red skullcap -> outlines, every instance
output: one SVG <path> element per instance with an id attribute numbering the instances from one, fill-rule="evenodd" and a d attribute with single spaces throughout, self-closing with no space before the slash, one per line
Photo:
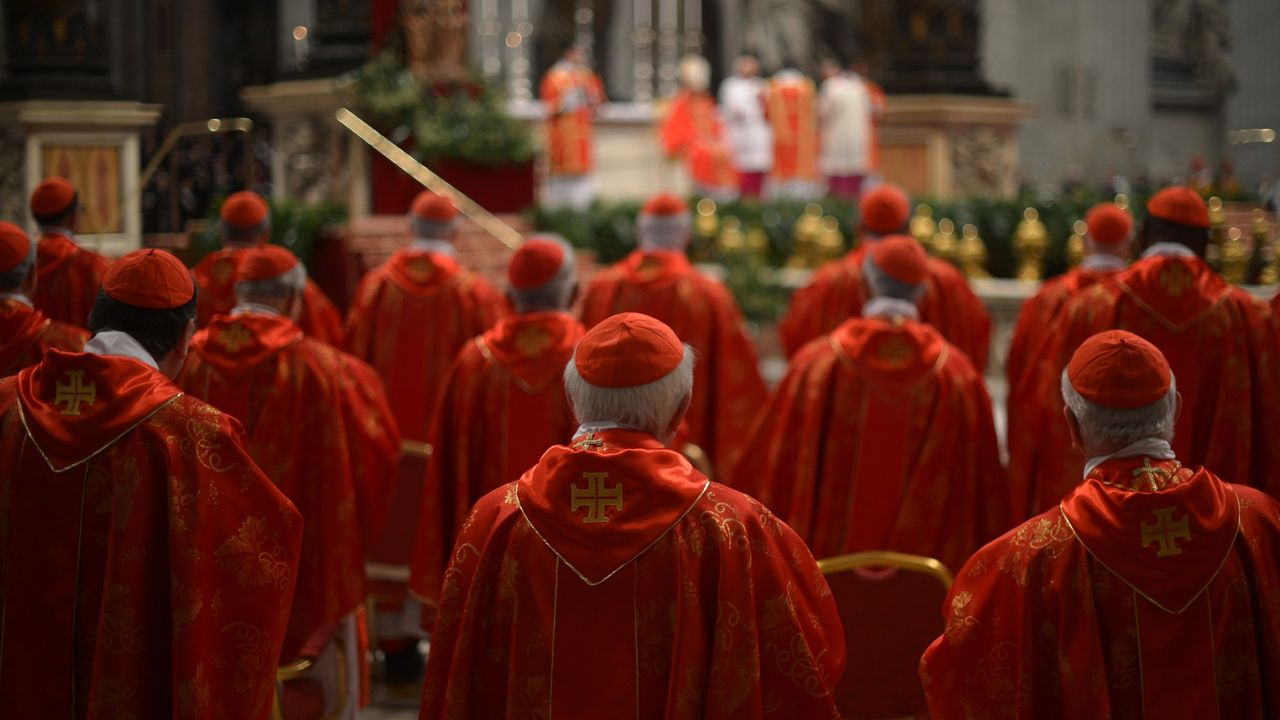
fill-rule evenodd
<path id="1" fill-rule="evenodd" d="M 451 221 L 458 216 L 458 211 L 451 199 L 445 196 L 437 194 L 429 190 L 425 190 L 418 194 L 412 204 L 411 212 L 414 217 L 430 222 L 441 223 Z"/>
<path id="2" fill-rule="evenodd" d="M 689 211 L 688 205 L 682 198 L 672 193 L 660 193 L 651 197 L 644 205 L 641 211 L 642 215 L 662 217 L 687 215 Z"/>
<path id="3" fill-rule="evenodd" d="M 584 335 L 576 348 L 574 362 L 580 376 L 587 382 L 597 387 L 616 388 L 644 385 L 661 379 L 677 368 L 684 358 L 685 349 L 677 336 L 667 325 L 649 316 L 638 313 L 622 313 L 607 318 Z"/>
<path id="4" fill-rule="evenodd" d="M 1114 246 L 1121 243 L 1128 237 L 1132 227 L 1132 219 L 1128 212 L 1112 202 L 1103 202 L 1095 205 L 1087 212 L 1085 219 L 1089 235 L 1095 244 L 1107 246 Z"/>
<path id="5" fill-rule="evenodd" d="M 76 191 L 69 181 L 60 177 L 51 177 L 43 180 L 33 190 L 30 200 L 30 208 L 33 215 L 40 216 L 56 215 L 69 209 L 76 200 Z"/>
<path id="6" fill-rule="evenodd" d="M 890 184 L 883 184 L 864 194 L 860 200 L 859 209 L 861 226 L 871 232 L 879 234 L 899 233 L 904 230 L 910 217 L 910 210 L 908 197 L 898 186 Z"/>
<path id="7" fill-rule="evenodd" d="M 1148 214 L 1153 217 L 1190 227 L 1206 229 L 1210 226 L 1207 206 L 1203 198 L 1195 191 L 1186 187 L 1176 186 L 1163 189 L 1150 198 L 1147 204 Z"/>
<path id="8" fill-rule="evenodd" d="M 1094 335 L 1082 344 L 1073 355 L 1067 367 L 1068 380 L 1081 396 L 1094 404 L 1113 409 L 1134 409 L 1147 406 L 1165 397 L 1171 387 L 1172 373 L 1164 356 L 1153 344 L 1132 333 L 1120 330 L 1111 330 Z"/>
<path id="9" fill-rule="evenodd" d="M 31 240 L 21 228 L 9 222 L 0 222 L 0 273 L 11 271 L 18 267 L 30 256 L 31 246 Z"/>
<path id="10" fill-rule="evenodd" d="M 151 309 L 171 309 L 183 306 L 193 298 L 195 290 L 190 271 L 170 252 L 154 249 L 144 249 L 129 253 L 110 265 L 103 274 L 102 289 L 109 297 L 132 306 Z"/>
<path id="11" fill-rule="evenodd" d="M 525 290 L 543 286 L 555 278 L 561 269 L 566 259 L 566 250 L 563 244 L 550 239 L 535 237 L 530 237 L 516 251 L 511 260 L 508 274 L 510 285 L 517 290 Z"/>
<path id="12" fill-rule="evenodd" d="M 901 283 L 915 286 L 923 284 L 927 277 L 927 257 L 920 243 L 911 237 L 903 235 L 891 235 L 882 239 L 869 243 L 869 255 L 876 267 L 886 276 Z"/>
<path id="13" fill-rule="evenodd" d="M 265 200 L 258 193 L 251 191 L 239 191 L 227 197 L 221 208 L 220 217 L 222 222 L 234 229 L 243 231 L 252 230 L 265 224 L 269 218 L 269 207 Z"/>
<path id="14" fill-rule="evenodd" d="M 290 271 L 298 265 L 298 260 L 292 252 L 282 246 L 268 244 L 244 251 L 237 273 L 237 281 L 253 281 L 274 279 Z"/>

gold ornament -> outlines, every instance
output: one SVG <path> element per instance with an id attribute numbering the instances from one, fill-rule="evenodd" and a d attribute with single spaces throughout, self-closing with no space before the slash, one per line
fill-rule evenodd
<path id="1" fill-rule="evenodd" d="M 987 250 L 982 240 L 979 236 L 976 226 L 972 224 L 965 224 L 962 229 L 962 238 L 959 244 L 958 253 L 958 261 L 963 271 L 968 278 L 989 278 L 991 274 L 984 268 L 987 257 Z"/>
<path id="2" fill-rule="evenodd" d="M 1247 277 L 1250 258 L 1249 249 L 1243 239 L 1243 234 L 1239 227 L 1230 227 L 1226 233 L 1226 238 L 1222 244 L 1220 253 L 1223 278 L 1228 282 L 1235 285 L 1240 285 L 1244 283 Z"/>
<path id="3" fill-rule="evenodd" d="M 695 205 L 695 214 L 693 226 L 693 239 L 689 253 L 692 259 L 697 262 L 704 262 L 711 260 L 711 251 L 720 228 L 720 219 L 717 213 L 717 204 L 711 199 L 703 198 Z"/>
<path id="4" fill-rule="evenodd" d="M 734 254 L 742 252 L 746 246 L 746 239 L 745 234 L 741 228 L 741 220 L 733 215 L 722 218 L 720 233 L 717 240 L 718 249 L 724 254 Z"/>
<path id="5" fill-rule="evenodd" d="M 1253 257 L 1250 264 L 1251 268 L 1266 264 L 1267 255 L 1270 250 L 1270 226 L 1267 220 L 1266 211 L 1260 208 L 1255 208 L 1252 212 L 1251 232 L 1252 238 L 1252 249 Z"/>
<path id="6" fill-rule="evenodd" d="M 955 235 L 955 227 L 952 220 L 944 218 L 937 222 L 937 231 L 933 237 L 930 245 L 926 246 L 937 256 L 950 262 L 955 263 L 957 259 L 959 244 Z"/>
<path id="7" fill-rule="evenodd" d="M 1066 244 L 1065 251 L 1066 260 L 1069 266 L 1074 268 L 1080 265 L 1084 258 L 1085 246 L 1084 237 L 1087 232 L 1087 223 L 1083 220 L 1076 220 L 1073 226 L 1073 233 L 1069 238 Z M 1118 195 L 1117 198 L 1123 198 L 1123 195 Z"/>
<path id="8" fill-rule="evenodd" d="M 915 213 L 910 221 L 909 228 L 910 234 L 927 249 L 933 252 L 932 245 L 937 230 L 937 226 L 932 216 L 932 209 L 929 205 L 921 203 L 916 206 Z"/>
<path id="9" fill-rule="evenodd" d="M 839 222 L 836 217 L 828 215 L 823 217 L 821 221 L 821 228 L 817 238 L 816 249 L 817 266 L 842 256 L 844 252 L 844 239 L 839 227 Z"/>
<path id="10" fill-rule="evenodd" d="M 1027 282 L 1037 282 L 1043 277 L 1044 259 L 1050 244 L 1050 238 L 1046 227 L 1039 217 L 1038 211 L 1031 206 L 1024 210 L 1023 219 L 1016 228 L 1013 239 L 1013 249 L 1020 262 L 1016 274 L 1017 279 Z"/>
<path id="11" fill-rule="evenodd" d="M 797 219 L 793 227 L 793 240 L 792 253 L 787 263 L 788 267 L 813 268 L 817 265 L 819 235 L 822 229 L 822 207 L 816 203 L 809 203 L 801 217 Z"/>
<path id="12" fill-rule="evenodd" d="M 1126 194 L 1120 193 L 1115 196 L 1113 201 L 1116 206 L 1123 210 L 1129 210 L 1130 200 Z"/>

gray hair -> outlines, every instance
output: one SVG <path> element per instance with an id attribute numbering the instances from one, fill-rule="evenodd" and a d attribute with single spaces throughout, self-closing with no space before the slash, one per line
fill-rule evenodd
<path id="1" fill-rule="evenodd" d="M 1065 405 L 1075 417 L 1079 425 L 1082 444 L 1088 452 L 1106 452 L 1115 450 L 1146 438 L 1156 438 L 1171 441 L 1173 437 L 1177 403 L 1176 378 L 1171 376 L 1170 388 L 1164 397 L 1146 406 L 1132 409 L 1118 409 L 1101 406 L 1084 398 L 1069 381 L 1068 372 L 1064 369 L 1061 376 L 1061 392 Z"/>
<path id="2" fill-rule="evenodd" d="M 411 232 L 414 238 L 432 240 L 448 240 L 457 229 L 459 222 L 456 218 L 452 220 L 441 222 L 429 220 L 410 214 L 409 219 Z"/>
<path id="3" fill-rule="evenodd" d="M 0 292 L 11 292 L 17 290 L 22 284 L 30 270 L 34 266 L 36 259 L 37 241 L 30 240 L 27 257 L 15 267 L 0 274 Z"/>
<path id="4" fill-rule="evenodd" d="M 542 233 L 527 238 L 552 242 L 561 246 L 564 252 L 564 260 L 552 279 L 538 287 L 524 289 L 510 288 L 510 297 L 518 312 L 530 312 L 538 310 L 553 310 L 564 309 L 570 304 L 571 296 L 577 281 L 575 256 L 572 248 L 560 235 L 549 233 Z"/>
<path id="5" fill-rule="evenodd" d="M 256 244 L 258 238 L 265 233 L 270 233 L 272 221 L 269 211 L 266 218 L 256 225 L 246 228 L 237 227 L 224 221 L 219 220 L 219 233 L 223 244 L 239 245 L 239 246 Z"/>
<path id="6" fill-rule="evenodd" d="M 912 303 L 918 303 L 926 288 L 925 284 L 914 285 L 899 281 L 885 274 L 876 264 L 869 252 L 864 256 L 863 265 L 864 274 L 871 296 L 876 297 L 888 297 Z"/>
<path id="7" fill-rule="evenodd" d="M 665 250 L 684 250 L 690 241 L 692 232 L 692 219 L 688 213 L 672 216 L 655 216 L 642 213 L 637 219 L 636 232 L 639 246 L 644 249 Z"/>
<path id="8" fill-rule="evenodd" d="M 242 281 L 235 283 L 235 291 L 237 298 L 267 297 L 282 298 L 304 291 L 307 275 L 306 270 L 302 264 L 298 263 L 295 267 L 277 277 L 259 280 Z"/>
<path id="9" fill-rule="evenodd" d="M 565 390 L 579 424 L 604 423 L 615 423 L 635 428 L 656 435 L 661 435 L 679 408 L 682 400 L 692 392 L 695 354 L 691 346 L 684 344 L 684 358 L 677 367 L 665 376 L 653 382 L 638 386 L 615 388 L 594 386 L 580 376 L 573 358 L 567 363 L 564 373 Z"/>

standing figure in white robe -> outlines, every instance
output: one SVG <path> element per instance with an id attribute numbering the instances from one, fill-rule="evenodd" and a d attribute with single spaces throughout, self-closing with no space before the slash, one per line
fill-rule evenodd
<path id="1" fill-rule="evenodd" d="M 844 72 L 839 64 L 832 60 L 822 62 L 822 81 L 819 91 L 819 122 L 820 138 L 818 162 L 820 172 L 826 177 L 829 195 L 852 201 L 858 199 L 866 177 L 872 173 L 872 128 L 874 109 L 871 95 L 861 78 L 854 74 Z"/>
<path id="2" fill-rule="evenodd" d="M 758 199 L 762 196 L 765 175 L 771 170 L 773 163 L 773 140 L 771 127 L 765 116 L 764 99 L 768 87 L 760 75 L 759 63 L 752 56 L 740 56 L 736 62 L 736 74 L 725 79 L 720 86 L 719 99 L 722 119 L 735 166 L 739 173 L 739 180 L 742 197 Z"/>

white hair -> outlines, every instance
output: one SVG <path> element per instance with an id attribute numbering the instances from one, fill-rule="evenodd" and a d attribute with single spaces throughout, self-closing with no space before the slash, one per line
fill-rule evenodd
<path id="1" fill-rule="evenodd" d="M 685 87 L 697 91 L 706 91 L 710 85 L 711 71 L 710 64 L 703 56 L 690 54 L 682 57 L 679 61 L 677 67 L 677 75 L 679 82 Z"/>
<path id="2" fill-rule="evenodd" d="M 257 244 L 258 237 L 270 232 L 272 225 L 272 219 L 269 209 L 266 218 L 257 224 L 246 228 L 234 226 L 222 220 L 219 221 L 219 234 L 224 245 L 241 246 Z"/>
<path id="3" fill-rule="evenodd" d="M 685 250 L 691 238 L 692 228 L 692 219 L 688 213 L 668 216 L 658 216 L 642 213 L 637 218 L 636 231 L 639 246 L 643 249 L 654 250 Z"/>
<path id="4" fill-rule="evenodd" d="M 282 298 L 304 291 L 307 275 L 306 270 L 302 264 L 298 263 L 294 267 L 277 277 L 259 280 L 240 281 L 235 284 L 235 292 L 238 299 L 258 297 L 273 297 Z"/>
<path id="5" fill-rule="evenodd" d="M 564 371 L 565 390 L 579 424 L 614 423 L 635 428 L 657 436 L 664 433 L 685 397 L 692 392 L 695 354 L 691 346 L 685 344 L 683 358 L 678 366 L 665 376 L 655 381 L 639 386 L 615 388 L 594 386 L 583 379 L 577 370 L 574 357 L 569 360 Z"/>
<path id="6" fill-rule="evenodd" d="M 871 295 L 875 297 L 886 297 L 901 300 L 915 304 L 922 297 L 927 285 L 923 283 L 916 285 L 905 283 L 890 277 L 881 270 L 868 252 L 864 257 L 863 264 L 864 275 Z"/>
<path id="7" fill-rule="evenodd" d="M 577 281 L 576 272 L 576 263 L 573 248 L 560 235 L 549 233 L 542 233 L 528 237 L 528 240 L 542 240 L 560 245 L 564 253 L 563 260 L 555 276 L 544 284 L 533 288 L 519 289 L 510 287 L 510 297 L 518 312 L 529 312 L 537 310 L 568 308 Z"/>
<path id="8" fill-rule="evenodd" d="M 409 213 L 409 219 L 411 232 L 415 239 L 436 240 L 448 240 L 458 228 L 460 221 L 456 218 L 444 222 L 428 220 Z"/>
<path id="9" fill-rule="evenodd" d="M 1171 441 L 1173 437 L 1177 403 L 1176 379 L 1171 376 L 1169 389 L 1165 396 L 1149 405 L 1132 409 L 1118 409 L 1105 407 L 1084 398 L 1070 382 L 1066 369 L 1061 374 L 1061 391 L 1064 402 L 1079 424 L 1081 439 L 1087 453 L 1096 454 L 1112 451 L 1146 438 L 1156 438 Z"/>
<path id="10" fill-rule="evenodd" d="M 17 290 L 22 284 L 36 260 L 37 241 L 30 240 L 27 257 L 15 267 L 0 274 L 0 292 L 9 292 Z"/>

